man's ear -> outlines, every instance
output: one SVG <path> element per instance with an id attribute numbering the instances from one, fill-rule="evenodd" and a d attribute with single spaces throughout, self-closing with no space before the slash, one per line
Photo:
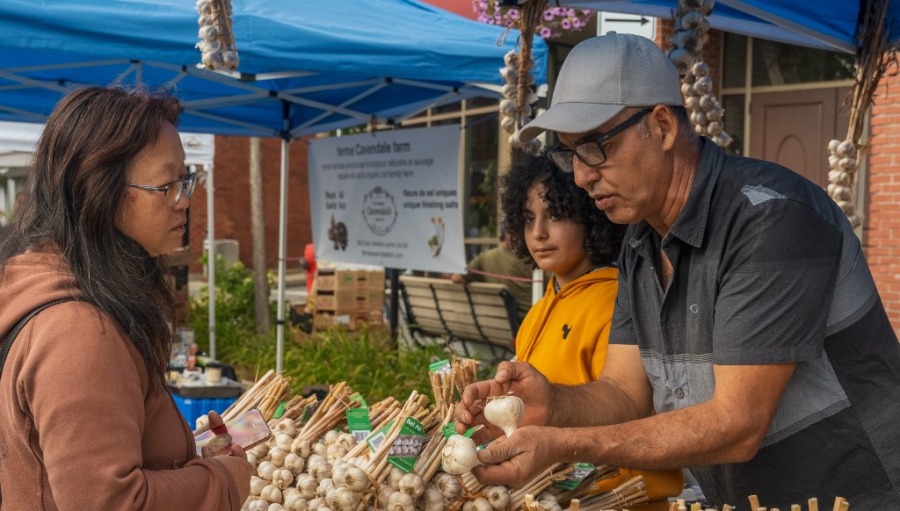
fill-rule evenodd
<path id="1" fill-rule="evenodd" d="M 656 105 L 650 114 L 652 131 L 654 131 L 660 139 L 662 144 L 662 149 L 665 151 L 671 150 L 674 146 L 681 127 L 679 122 L 673 111 L 668 106 L 662 105 Z"/>

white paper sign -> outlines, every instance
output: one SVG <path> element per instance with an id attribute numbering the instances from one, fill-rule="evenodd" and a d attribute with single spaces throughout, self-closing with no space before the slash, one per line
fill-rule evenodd
<path id="1" fill-rule="evenodd" d="M 309 150 L 309 183 L 313 238 L 318 258 L 339 263 L 367 264 L 393 268 L 452 273 L 464 273 L 465 259 L 459 188 L 459 161 L 460 127 L 449 126 L 397 130 L 311 140 Z"/>

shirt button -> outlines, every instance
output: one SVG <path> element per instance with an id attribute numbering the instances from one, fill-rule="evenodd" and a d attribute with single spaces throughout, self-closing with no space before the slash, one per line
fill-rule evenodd
<path id="1" fill-rule="evenodd" d="M 677 388 L 675 391 L 675 397 L 679 399 L 685 398 L 684 397 L 684 393 L 685 395 L 683 388 Z"/>

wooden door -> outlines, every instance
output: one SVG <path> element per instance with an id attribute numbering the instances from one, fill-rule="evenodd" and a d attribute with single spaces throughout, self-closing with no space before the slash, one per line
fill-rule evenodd
<path id="1" fill-rule="evenodd" d="M 849 91 L 848 87 L 753 94 L 750 111 L 751 119 L 751 139 L 749 156 L 778 163 L 791 169 L 825 188 L 828 183 L 827 143 L 834 138 L 843 140 L 847 132 L 848 115 L 847 108 L 841 108 Z"/>

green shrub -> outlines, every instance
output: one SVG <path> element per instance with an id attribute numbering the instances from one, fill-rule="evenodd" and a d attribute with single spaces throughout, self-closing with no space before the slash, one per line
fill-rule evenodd
<path id="1" fill-rule="evenodd" d="M 327 385 L 345 381 L 368 401 L 373 402 L 392 396 L 402 402 L 413 389 L 432 397 L 428 373 L 428 363 L 446 356 L 440 347 L 394 349 L 387 329 L 363 328 L 355 332 L 348 332 L 338 328 L 306 334 L 287 324 L 284 333 L 284 348 L 283 375 L 291 378 L 292 391 L 298 395 L 305 386 Z M 258 335 L 255 330 L 253 273 L 239 262 L 228 269 L 220 255 L 216 262 L 216 356 L 219 361 L 234 367 L 239 378 L 251 380 L 276 367 L 276 331 L 274 326 L 267 335 Z M 191 301 L 190 323 L 195 331 L 195 339 L 201 350 L 208 352 L 209 345 L 208 324 L 208 292 L 206 288 Z M 271 306 L 271 324 L 275 325 L 277 303 Z"/>

